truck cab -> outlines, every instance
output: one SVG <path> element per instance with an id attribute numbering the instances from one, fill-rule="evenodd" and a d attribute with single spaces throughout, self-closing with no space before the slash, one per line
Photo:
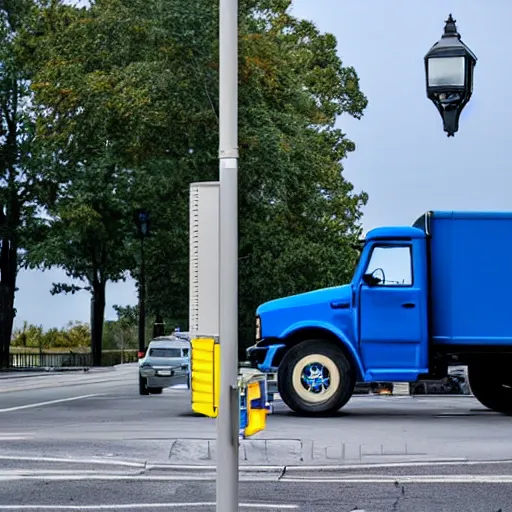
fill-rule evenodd
<path id="1" fill-rule="evenodd" d="M 509 353 L 512 345 L 512 329 L 507 327 L 507 341 L 495 346 L 495 328 L 480 323 L 475 328 L 482 330 L 478 343 L 474 342 L 465 322 L 457 323 L 462 311 L 470 312 L 473 305 L 460 299 L 459 306 L 448 301 L 456 291 L 467 287 L 467 277 L 458 279 L 457 266 L 470 267 L 474 257 L 482 264 L 482 253 L 475 250 L 479 235 L 492 243 L 497 234 L 495 218 L 480 214 L 458 214 L 454 212 L 428 212 L 412 226 L 384 227 L 371 230 L 366 236 L 360 258 L 350 283 L 273 300 L 260 305 L 256 312 L 256 344 L 248 349 L 248 357 L 253 366 L 268 372 L 277 372 L 279 393 L 284 402 L 295 412 L 311 415 L 337 411 L 345 405 L 352 395 L 356 382 L 414 382 L 424 378 L 439 378 L 445 376 L 449 364 L 472 364 L 475 378 L 471 388 L 478 388 L 482 378 L 476 383 L 480 353 Z M 504 284 L 491 280 L 486 285 L 495 296 L 512 291 L 512 283 Z M 493 409 L 505 409 L 504 401 L 512 407 L 512 396 L 506 396 L 499 407 L 493 402 Z M 500 223 L 500 228 L 506 225 L 512 233 L 512 214 L 505 214 L 506 224 Z M 489 401 L 474 393 L 488 407 Z M 503 382 L 500 387 L 501 394 L 508 384 Z"/>

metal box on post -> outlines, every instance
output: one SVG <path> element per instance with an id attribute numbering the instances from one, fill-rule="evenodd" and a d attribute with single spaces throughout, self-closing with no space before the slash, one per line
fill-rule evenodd
<path id="1" fill-rule="evenodd" d="M 191 398 L 193 411 L 210 417 L 216 417 L 218 412 L 219 394 L 220 363 L 219 350 L 219 188 L 219 182 L 199 182 L 190 184 L 189 231 L 190 252 L 189 283 L 189 334 L 191 341 L 191 359 L 190 376 Z"/>
<path id="2" fill-rule="evenodd" d="M 190 184 L 190 255 L 189 338 L 191 342 L 190 379 L 192 410 L 205 416 L 217 418 L 218 414 L 220 393 L 220 354 L 221 346 L 219 338 L 219 236 L 220 226 L 219 211 L 220 191 L 219 182 L 199 182 Z M 249 437 L 265 429 L 266 417 L 269 411 L 266 375 L 254 370 L 238 376 L 238 393 L 241 422 L 240 437 Z"/>
<path id="3" fill-rule="evenodd" d="M 219 337 L 219 182 L 199 182 L 190 184 L 190 224 L 189 228 L 190 244 L 189 299 L 189 331 L 192 339 L 198 334 L 210 337 Z"/>

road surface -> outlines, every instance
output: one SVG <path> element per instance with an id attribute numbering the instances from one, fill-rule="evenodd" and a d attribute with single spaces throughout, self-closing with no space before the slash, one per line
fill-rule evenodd
<path id="1" fill-rule="evenodd" d="M 363 396 L 353 398 L 343 412 L 331 418 L 311 419 L 297 417 L 280 404 L 268 419 L 268 429 L 256 438 L 244 441 L 241 447 L 240 509 L 263 510 L 292 510 L 441 511 L 445 510 L 512 511 L 512 442 L 510 438 L 512 419 L 486 410 L 470 397 L 379 397 Z M 113 371 L 17 378 L 0 378 L 0 510 L 174 510 L 214 510 L 215 492 L 215 426 L 213 420 L 196 416 L 190 412 L 190 397 L 187 390 L 169 388 L 162 395 L 138 396 L 136 365 L 126 365 Z M 192 471 L 183 465 L 196 465 Z"/>
<path id="2" fill-rule="evenodd" d="M 261 481 L 257 477 L 240 483 L 240 509 L 263 510 L 333 511 L 402 512 L 507 511 L 512 510 L 512 469 L 510 464 L 481 465 L 469 466 L 458 463 L 450 466 L 384 467 L 373 470 L 354 469 L 324 474 L 312 473 L 285 475 L 278 480 Z M 170 474 L 133 475 L 128 471 L 98 471 L 93 477 L 84 470 L 55 470 L 44 475 L 42 470 L 40 475 L 30 475 L 28 471 L 11 472 L 10 478 L 0 474 L 0 511 L 36 510 L 54 512 L 61 510 L 123 510 L 149 512 L 160 510 L 215 510 L 215 484 L 212 478 L 203 480 L 181 480 Z"/>

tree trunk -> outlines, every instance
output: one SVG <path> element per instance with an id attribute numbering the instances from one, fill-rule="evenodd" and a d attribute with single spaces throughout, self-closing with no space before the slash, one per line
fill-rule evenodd
<path id="1" fill-rule="evenodd" d="M 102 281 L 95 281 L 92 286 L 91 309 L 91 349 L 93 366 L 101 366 L 102 352 L 102 341 L 106 295 L 106 283 Z"/>
<path id="2" fill-rule="evenodd" d="M 9 239 L 5 238 L 1 241 L 0 260 L 0 362 L 0 368 L 8 368 L 10 365 L 10 342 L 12 333 L 13 323 L 15 315 L 14 304 L 15 286 L 17 270 L 17 248 Z"/>
<path id="3" fill-rule="evenodd" d="M 153 326 L 153 338 L 155 338 L 166 335 L 165 334 L 165 330 L 164 328 L 165 326 L 163 318 L 160 314 L 161 313 L 157 313 L 156 316 L 155 322 Z"/>
<path id="4" fill-rule="evenodd" d="M 12 331 L 14 315 L 13 300 L 13 293 L 11 289 L 4 284 L 0 284 L 0 369 L 10 367 L 10 342 Z"/>
<path id="5" fill-rule="evenodd" d="M 20 70 L 10 68 L 10 66 L 3 66 L 3 100 L 0 106 L 0 120 L 3 141 L 0 145 L 0 176 L 7 181 L 6 186 L 2 185 L 2 196 L 5 202 L 0 205 L 0 221 L 1 237 L 0 260 L 0 368 L 6 368 L 10 366 L 10 344 L 15 313 L 14 304 L 18 266 L 18 256 L 17 252 L 19 241 L 17 233 L 21 223 L 21 204 L 19 194 L 18 170 L 19 160 L 19 143 L 18 136 L 21 129 L 18 108 L 20 97 L 19 81 L 20 77 Z M 18 11 L 20 2 L 7 2 L 7 5 L 0 1 L 7 17 L 8 33 L 3 35 L 3 45 L 18 31 L 18 22 L 23 11 Z"/>

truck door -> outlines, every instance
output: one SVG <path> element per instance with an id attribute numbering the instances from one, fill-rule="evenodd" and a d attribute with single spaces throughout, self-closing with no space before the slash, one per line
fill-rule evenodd
<path id="1" fill-rule="evenodd" d="M 428 342 L 427 329 L 427 279 L 424 240 L 413 240 L 405 242 L 374 242 L 369 254 L 368 263 L 360 284 L 359 297 L 359 322 L 360 350 L 367 375 L 371 380 L 404 381 L 416 380 L 417 375 L 427 371 Z"/>

